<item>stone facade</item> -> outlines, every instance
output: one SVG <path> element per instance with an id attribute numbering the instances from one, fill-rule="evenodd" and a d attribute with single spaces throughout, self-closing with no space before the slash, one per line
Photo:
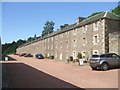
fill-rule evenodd
<path id="1" fill-rule="evenodd" d="M 66 60 L 69 56 L 73 56 L 74 59 L 76 59 L 79 52 L 81 53 L 83 58 L 87 59 L 93 54 L 99 54 L 103 53 L 114 52 L 118 54 L 120 54 L 120 36 L 118 24 L 120 21 L 118 16 L 108 12 L 104 12 L 92 17 L 82 20 L 79 18 L 77 20 L 77 23 L 71 25 L 67 25 L 61 28 L 60 29 L 60 30 L 49 35 L 38 39 L 38 40 L 32 42 L 19 47 L 18 49 L 17 47 L 17 53 L 30 53 L 34 55 L 38 53 L 41 53 L 48 56 L 54 55 L 55 59 L 60 60 Z M 115 41 L 114 39 L 115 36 Z M 113 44 L 114 43 L 116 44 Z"/>

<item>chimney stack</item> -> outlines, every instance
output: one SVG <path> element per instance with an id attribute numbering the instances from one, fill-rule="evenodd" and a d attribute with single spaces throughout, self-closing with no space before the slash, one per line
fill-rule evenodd
<path id="1" fill-rule="evenodd" d="M 77 20 L 77 25 L 86 18 L 82 17 L 78 17 Z"/>

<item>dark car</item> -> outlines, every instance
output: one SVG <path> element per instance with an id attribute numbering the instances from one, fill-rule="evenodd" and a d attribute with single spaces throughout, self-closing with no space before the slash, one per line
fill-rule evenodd
<path id="1" fill-rule="evenodd" d="M 39 59 L 44 59 L 44 56 L 41 54 L 36 54 L 36 58 Z"/>
<path id="2" fill-rule="evenodd" d="M 23 53 L 18 56 L 25 56 L 26 54 L 27 53 Z"/>
<path id="3" fill-rule="evenodd" d="M 120 66 L 120 56 L 114 53 L 108 53 L 106 54 L 96 55 L 92 55 L 90 59 L 90 63 L 89 61 L 91 67 L 93 70 L 98 69 L 107 70 L 111 68 L 119 68 Z"/>
<path id="4" fill-rule="evenodd" d="M 23 57 L 33 57 L 33 55 L 31 54 L 27 54 Z"/>

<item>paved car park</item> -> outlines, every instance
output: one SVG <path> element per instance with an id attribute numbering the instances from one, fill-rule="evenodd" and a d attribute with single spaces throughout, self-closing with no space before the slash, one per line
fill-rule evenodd
<path id="1" fill-rule="evenodd" d="M 5 65 L 6 65 L 7 71 L 8 74 L 10 87 L 15 88 L 79 88 L 77 87 L 82 88 L 118 88 L 118 73 L 119 69 L 113 69 L 106 71 L 98 71 L 100 70 L 94 71 L 92 70 L 89 65 L 80 66 L 76 63 L 70 63 L 64 62 L 57 60 L 50 60 L 46 59 L 40 60 L 41 59 L 29 58 L 21 57 L 14 55 L 9 56 L 11 57 L 17 60 L 18 61 L 6 61 L 2 62 L 4 66 Z"/>

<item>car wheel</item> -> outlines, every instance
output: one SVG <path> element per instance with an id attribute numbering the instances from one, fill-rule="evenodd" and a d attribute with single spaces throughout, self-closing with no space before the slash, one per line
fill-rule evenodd
<path id="1" fill-rule="evenodd" d="M 109 67 L 107 63 L 103 63 L 101 66 L 101 69 L 105 71 L 109 69 Z"/>
<path id="2" fill-rule="evenodd" d="M 97 69 L 92 67 L 92 70 L 97 70 Z"/>

